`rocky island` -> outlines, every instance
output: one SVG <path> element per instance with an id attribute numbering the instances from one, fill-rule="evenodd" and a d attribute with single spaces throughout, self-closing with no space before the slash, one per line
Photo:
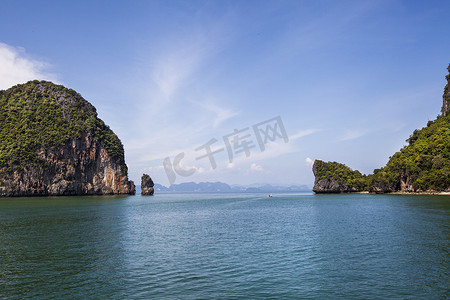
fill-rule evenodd
<path id="1" fill-rule="evenodd" d="M 7 90 L 0 91 L 0 197 L 21 196 L 87 195 L 126 194 L 135 194 L 134 182 L 128 180 L 127 169 L 125 162 L 123 145 L 117 136 L 97 115 L 96 108 L 74 90 L 45 81 L 31 81 L 25 84 L 17 85 Z"/>
<path id="2" fill-rule="evenodd" d="M 143 175 L 141 178 L 141 195 L 153 195 L 154 193 L 154 183 L 150 176 L 147 174 L 143 174 Z"/>
<path id="3" fill-rule="evenodd" d="M 317 193 L 344 193 L 361 192 L 384 193 L 433 193 L 450 192 L 450 70 L 449 63 L 447 79 L 447 84 L 444 89 L 441 114 L 436 120 L 428 122 L 426 127 L 416 131 L 406 140 L 408 144 L 390 158 L 386 166 L 380 169 L 375 169 L 373 174 L 365 175 L 342 164 L 335 162 L 325 162 L 318 160 L 314 161 L 313 170 L 315 180 L 313 191 Z"/>

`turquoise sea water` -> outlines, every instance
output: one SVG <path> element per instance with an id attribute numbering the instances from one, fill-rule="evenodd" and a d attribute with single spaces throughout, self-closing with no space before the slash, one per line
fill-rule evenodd
<path id="1" fill-rule="evenodd" d="M 448 299 L 450 295 L 450 196 L 354 195 L 275 194 L 271 199 L 264 194 L 161 194 L 153 197 L 68 197 L 0 199 L 0 298 L 13 299 L 239 299 Z"/>

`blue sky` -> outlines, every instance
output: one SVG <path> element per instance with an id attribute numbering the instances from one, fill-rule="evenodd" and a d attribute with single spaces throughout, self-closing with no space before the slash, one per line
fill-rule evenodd
<path id="1" fill-rule="evenodd" d="M 118 134 L 124 145 L 130 178 L 139 184 L 142 173 L 147 173 L 158 183 L 169 185 L 169 176 L 162 162 L 169 157 L 168 170 L 172 170 L 172 182 L 201 181 L 222 181 L 231 184 L 269 183 L 276 184 L 314 184 L 310 165 L 314 159 L 342 162 L 367 174 L 384 165 L 392 154 L 401 148 L 414 129 L 422 127 L 440 113 L 447 65 L 450 61 L 450 1 L 138 1 L 42 1 L 0 0 L 0 90 L 33 79 L 48 79 L 74 89 L 97 108 L 100 117 Z M 280 127 L 273 122 L 262 125 L 266 133 L 275 132 L 261 150 L 252 126 L 276 118 L 284 127 L 288 140 L 281 138 Z M 204 146 L 211 141 L 211 149 L 216 165 L 213 169 Z M 226 136 L 239 142 L 227 150 Z M 174 164 L 176 156 L 179 162 L 177 170 Z M 243 144 L 253 147 L 244 150 Z"/>

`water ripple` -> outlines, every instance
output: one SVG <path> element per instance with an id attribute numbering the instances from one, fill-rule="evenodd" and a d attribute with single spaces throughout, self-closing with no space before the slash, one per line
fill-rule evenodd
<path id="1" fill-rule="evenodd" d="M 16 299 L 33 298 L 58 299 L 65 298 L 126 299 L 261 299 L 380 298 L 446 298 L 449 294 L 450 245 L 449 204 L 448 197 L 410 197 L 355 195 L 289 195 L 268 199 L 264 196 L 245 195 L 217 195 L 160 195 L 151 199 L 142 197 L 114 198 L 108 201 L 98 197 L 65 198 L 59 201 L 37 198 L 35 202 L 24 200 L 0 202 L 0 298 Z"/>

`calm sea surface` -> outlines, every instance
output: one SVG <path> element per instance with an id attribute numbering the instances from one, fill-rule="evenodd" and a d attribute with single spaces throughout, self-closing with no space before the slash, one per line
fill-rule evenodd
<path id="1" fill-rule="evenodd" d="M 449 299 L 450 293 L 450 196 L 354 195 L 275 194 L 271 199 L 264 194 L 161 194 L 153 197 L 72 197 L 0 199 L 0 299 L 63 299 L 271 299 Z"/>

